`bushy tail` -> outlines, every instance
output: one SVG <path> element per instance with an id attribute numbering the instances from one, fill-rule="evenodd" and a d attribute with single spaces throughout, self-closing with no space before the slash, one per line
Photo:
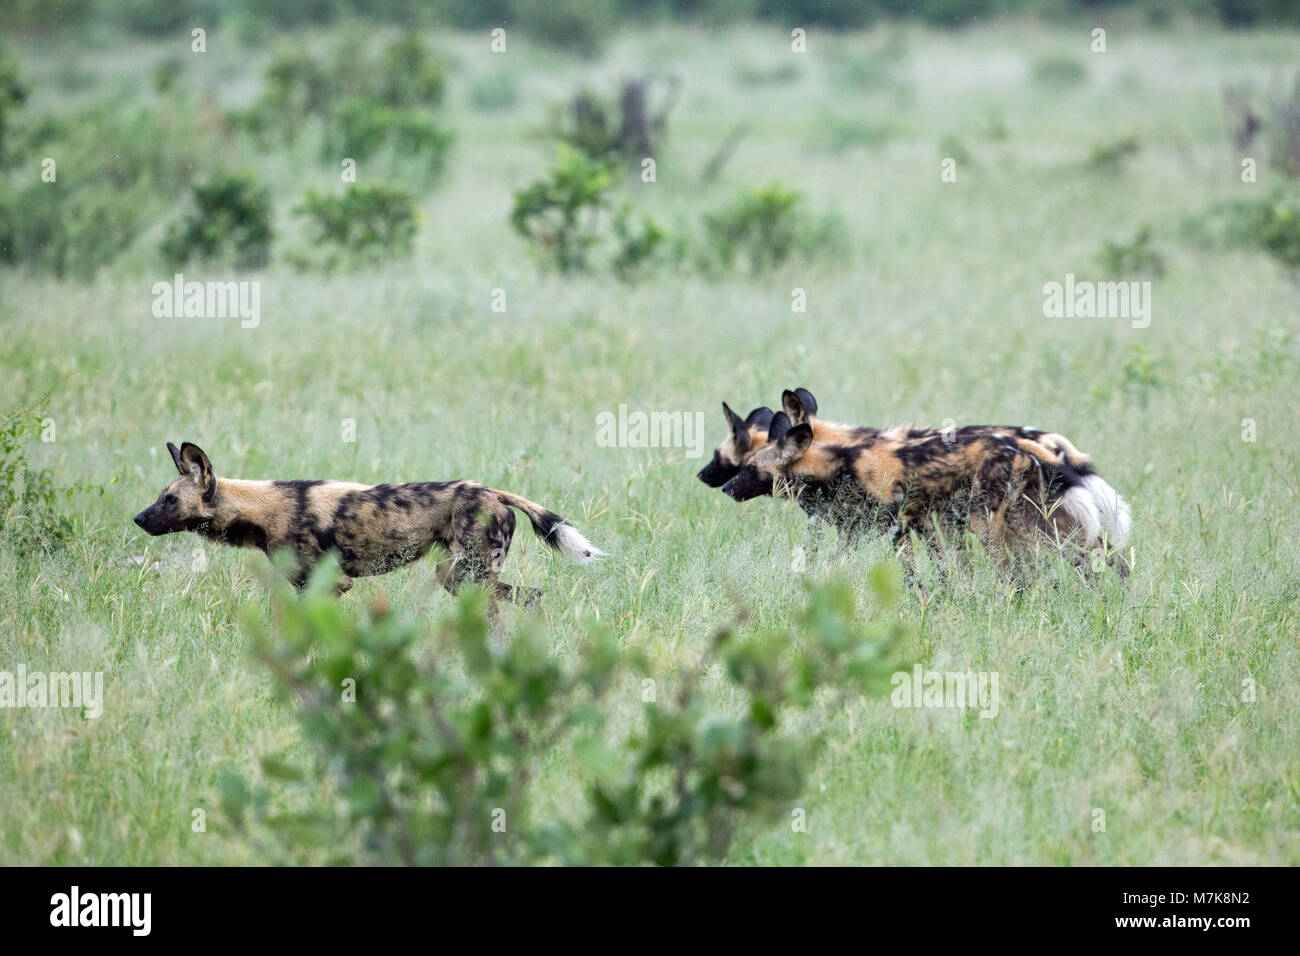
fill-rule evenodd
<path id="1" fill-rule="evenodd" d="M 1061 507 L 1077 529 L 1083 545 L 1090 548 L 1105 540 L 1112 547 L 1123 545 L 1129 538 L 1132 526 L 1131 509 L 1114 488 L 1095 472 L 1088 455 L 1079 451 L 1070 440 L 1057 433 L 1043 433 L 1033 441 L 1020 442 L 1021 447 L 1047 465 L 1053 484 L 1064 484 L 1067 488 L 1061 496 Z"/>
<path id="2" fill-rule="evenodd" d="M 1078 482 L 1063 493 L 1061 507 L 1077 526 L 1083 539 L 1081 543 L 1087 548 L 1099 543 L 1104 537 L 1110 546 L 1119 547 L 1128 541 L 1132 526 L 1131 509 L 1115 489 L 1096 473 L 1080 475 Z"/>
<path id="3" fill-rule="evenodd" d="M 546 543 L 574 562 L 584 565 L 606 554 L 588 541 L 578 530 L 564 521 L 560 516 L 525 498 L 504 491 L 494 490 L 496 495 L 507 505 L 523 512 L 529 519 L 536 534 Z"/>

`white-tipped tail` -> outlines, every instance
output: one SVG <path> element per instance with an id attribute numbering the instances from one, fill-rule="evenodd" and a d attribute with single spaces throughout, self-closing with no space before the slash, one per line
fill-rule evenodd
<path id="1" fill-rule="evenodd" d="M 589 542 L 577 529 L 566 523 L 562 523 L 556 526 L 552 534 L 555 543 L 561 553 L 574 562 L 584 565 L 606 554 Z"/>
<path id="2" fill-rule="evenodd" d="M 1100 476 L 1094 474 L 1083 477 L 1081 484 L 1069 490 L 1062 498 L 1062 508 L 1077 524 L 1082 534 L 1082 543 L 1086 548 L 1098 544 L 1104 534 L 1109 545 L 1117 547 L 1124 544 L 1130 536 L 1132 523 L 1130 507 L 1112 487 Z"/>

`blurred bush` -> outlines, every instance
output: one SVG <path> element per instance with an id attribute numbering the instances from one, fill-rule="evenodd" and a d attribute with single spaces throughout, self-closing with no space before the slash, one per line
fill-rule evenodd
<path id="1" fill-rule="evenodd" d="M 733 203 L 704 217 L 706 248 L 701 251 L 700 261 L 706 268 L 728 270 L 743 264 L 755 275 L 783 264 L 793 256 L 805 262 L 843 245 L 843 225 L 833 217 L 815 217 L 806 211 L 804 196 L 773 184 L 741 193 Z"/>
<path id="2" fill-rule="evenodd" d="M 1106 240 L 1100 245 L 1097 256 L 1098 262 L 1104 274 L 1111 276 L 1134 274 L 1146 276 L 1160 276 L 1164 274 L 1165 268 L 1163 256 L 1151 244 L 1151 231 L 1148 225 L 1140 226 L 1132 239 L 1126 242 L 1119 240 Z"/>
<path id="3" fill-rule="evenodd" d="M 564 274 L 608 268 L 624 280 L 638 277 L 654 262 L 667 237 L 663 229 L 647 215 L 635 213 L 627 202 L 611 212 L 610 190 L 622 177 L 622 167 L 608 159 L 594 157 L 561 142 L 556 163 L 545 177 L 516 193 L 510 222 L 517 233 L 532 243 L 545 262 Z"/>
<path id="4" fill-rule="evenodd" d="M 1246 242 L 1265 251 L 1282 266 L 1293 273 L 1300 271 L 1300 200 L 1280 193 L 1268 198 L 1240 204 L 1237 209 L 1239 220 L 1235 228 L 1237 236 Z"/>
<path id="5" fill-rule="evenodd" d="M 192 188 L 190 206 L 179 220 L 168 227 L 159 251 L 170 266 L 179 267 L 194 258 L 202 262 L 231 261 L 239 269 L 263 268 L 268 262 L 272 235 L 270 190 L 258 185 L 249 173 L 221 174 Z"/>
<path id="6" fill-rule="evenodd" d="M 180 194 L 186 191 L 195 173 L 213 161 L 202 125 L 205 116 L 187 103 L 162 104 L 154 108 L 123 104 L 120 96 L 110 94 L 57 115 L 22 112 L 9 129 L 7 148 L 14 161 L 28 166 L 28 176 L 0 179 L 0 262 L 64 276 L 89 277 L 101 267 L 119 258 L 148 225 L 165 215 Z M 31 176 L 32 169 L 44 175 L 47 159 L 54 159 L 51 182 Z"/>
<path id="7" fill-rule="evenodd" d="M 890 609 L 898 597 L 898 575 L 882 565 L 871 577 L 881 618 L 861 622 L 853 589 L 840 579 L 813 589 L 787 625 L 761 630 L 739 621 L 716 630 L 701 660 L 669 681 L 656 675 L 645 656 L 600 625 L 589 623 L 575 654 L 559 657 L 535 617 L 525 617 L 508 634 L 492 638 L 484 594 L 468 588 L 436 631 L 390 613 L 382 599 L 360 616 L 330 595 L 335 568 L 321 568 L 304 599 L 296 600 L 282 584 L 273 598 L 273 628 L 264 627 L 257 613 L 244 616 L 255 653 L 270 671 L 280 698 L 295 710 L 309 754 L 266 754 L 260 784 L 228 772 L 221 780 L 222 824 L 252 837 L 269 831 L 284 861 L 362 864 L 467 865 L 554 863 L 573 865 L 685 865 L 723 860 L 739 827 L 778 819 L 790 812 L 821 746 L 824 717 L 860 694 L 884 694 L 906 629 Z M 580 766 L 583 791 L 577 799 L 536 816 L 546 765 L 568 759 Z M 725 682 L 722 708 L 701 686 L 715 677 Z"/>
<path id="8" fill-rule="evenodd" d="M 297 44 L 284 45 L 271 60 L 265 72 L 265 90 L 251 107 L 230 114 L 235 124 L 264 142 L 293 141 L 305 122 L 313 116 L 328 120 L 327 138 L 339 136 L 338 123 L 357 122 L 356 102 L 371 104 L 367 110 L 382 117 L 370 123 L 390 127 L 435 126 L 430 112 L 442 105 L 446 80 L 446 65 L 429 52 L 417 34 L 404 34 L 376 51 L 354 29 L 347 31 L 328 54 L 317 56 Z M 414 118 L 417 114 L 424 119 L 421 125 Z"/>
<path id="9" fill-rule="evenodd" d="M 374 264 L 397 256 L 410 255 L 416 231 L 415 199 L 405 190 L 380 185 L 349 186 L 341 196 L 320 195 L 314 190 L 308 191 L 295 211 L 307 217 L 310 223 L 313 249 L 324 255 L 323 265 L 328 269 L 340 264 L 353 265 Z M 308 260 L 300 260 L 299 265 L 306 265 Z"/>
<path id="10" fill-rule="evenodd" d="M 454 142 L 454 135 L 440 126 L 424 111 L 411 108 L 395 108 L 366 98 L 356 97 L 341 102 L 331 113 L 322 146 L 324 158 L 337 160 L 344 157 L 359 159 L 372 157 L 386 150 L 419 167 L 427 184 L 437 182 L 445 171 L 448 155 Z"/>
<path id="11" fill-rule="evenodd" d="M 29 406 L 12 412 L 0 419 L 0 535 L 9 544 L 15 544 L 14 553 L 22 554 L 32 551 L 45 551 L 64 543 L 72 532 L 72 521 L 60 512 L 58 504 L 78 489 L 61 489 L 55 486 L 51 469 L 34 467 L 29 460 L 28 448 L 41 436 L 50 401 L 47 397 Z"/>

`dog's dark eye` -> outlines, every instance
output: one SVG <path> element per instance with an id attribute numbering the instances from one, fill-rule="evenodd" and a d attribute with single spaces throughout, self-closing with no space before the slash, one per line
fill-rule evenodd
<path id="1" fill-rule="evenodd" d="M 173 494 L 168 494 L 165 499 L 165 503 L 170 504 L 175 504 L 178 500 L 177 496 Z"/>

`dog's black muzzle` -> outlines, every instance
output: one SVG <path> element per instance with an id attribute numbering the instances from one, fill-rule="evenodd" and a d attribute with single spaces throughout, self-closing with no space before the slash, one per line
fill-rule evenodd
<path id="1" fill-rule="evenodd" d="M 135 515 L 133 520 L 140 528 L 152 536 L 156 536 L 163 533 L 156 515 L 152 513 L 153 509 L 149 508 Z"/>
<path id="2" fill-rule="evenodd" d="M 740 468 L 722 463 L 716 451 L 713 458 L 705 467 L 698 472 L 697 477 L 708 486 L 716 488 L 722 486 L 729 480 L 737 475 Z"/>
<path id="3" fill-rule="evenodd" d="M 722 492 L 740 503 L 761 496 L 772 494 L 773 483 L 770 478 L 765 478 L 759 474 L 756 468 L 750 466 L 743 469 L 722 486 Z"/>

